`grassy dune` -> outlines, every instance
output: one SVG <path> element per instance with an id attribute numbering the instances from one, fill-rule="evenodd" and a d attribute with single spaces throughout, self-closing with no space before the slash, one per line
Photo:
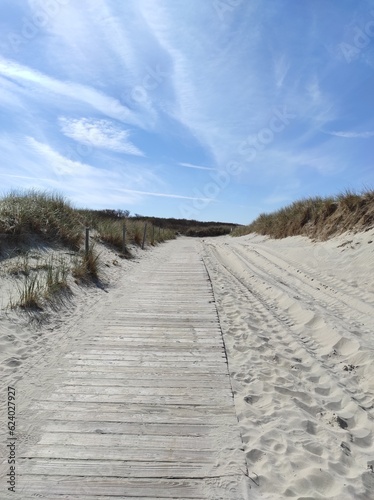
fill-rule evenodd
<path id="1" fill-rule="evenodd" d="M 107 243 L 118 249 L 122 249 L 122 231 L 124 218 L 119 217 L 115 218 L 107 217 L 91 210 L 77 210 L 62 196 L 58 194 L 32 191 L 24 192 L 12 192 L 0 199 L 0 253 L 7 247 L 11 245 L 32 244 L 32 240 L 38 239 L 45 242 L 62 244 L 76 250 L 80 248 L 83 242 L 84 234 L 84 228 L 88 226 L 93 230 L 97 240 Z M 141 245 L 144 231 L 144 221 L 140 221 L 130 218 L 126 218 L 126 243 Z M 146 243 L 152 245 L 175 237 L 175 232 L 167 228 L 159 229 L 149 222 L 147 222 Z"/>
<path id="2" fill-rule="evenodd" d="M 123 252 L 123 226 L 126 222 L 126 245 L 123 257 L 132 257 L 128 245 L 141 245 L 143 241 L 145 222 L 121 217 L 109 218 L 89 210 L 77 210 L 62 195 L 31 190 L 26 192 L 11 192 L 0 199 L 0 252 L 1 272 L 5 278 L 14 276 L 17 293 L 12 295 L 9 302 L 10 307 L 17 307 L 39 309 L 47 302 L 57 298 L 64 291 L 69 291 L 69 284 L 73 279 L 77 283 L 97 281 L 100 277 L 101 264 L 100 255 L 96 249 L 100 244 L 104 244 L 121 253 Z M 161 229 L 147 222 L 146 231 L 146 245 L 153 245 L 175 237 L 174 231 L 166 228 Z M 90 227 L 90 248 L 88 252 L 84 251 L 85 227 Z M 41 248 L 47 252 L 40 252 Z"/>
<path id="3" fill-rule="evenodd" d="M 251 233 L 266 235 L 277 239 L 292 236 L 301 235 L 320 240 L 325 240 L 333 236 L 349 230 L 363 231 L 374 226 L 374 190 L 366 190 L 360 193 L 348 190 L 336 196 L 323 198 L 319 197 L 308 198 L 297 201 L 273 213 L 263 213 L 249 225 L 236 228 L 233 232 L 232 236 L 239 236 Z"/>

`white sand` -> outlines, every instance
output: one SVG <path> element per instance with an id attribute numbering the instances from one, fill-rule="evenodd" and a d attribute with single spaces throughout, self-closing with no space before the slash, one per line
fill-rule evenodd
<path id="1" fill-rule="evenodd" d="M 100 244 L 96 244 L 96 249 L 101 261 L 101 283 L 100 287 L 93 285 L 86 286 L 77 284 L 70 274 L 68 281 L 70 289 L 68 293 L 63 294 L 52 304 L 47 304 L 40 313 L 36 314 L 23 311 L 18 308 L 13 309 L 9 306 L 11 301 L 16 301 L 19 296 L 19 291 L 25 279 L 24 274 L 14 272 L 23 267 L 23 255 L 0 260 L 0 375 L 4 383 L 13 383 L 22 378 L 35 363 L 35 356 L 41 359 L 50 348 L 58 350 L 61 346 L 59 342 L 64 343 L 71 326 L 77 323 L 80 317 L 88 313 L 89 309 L 99 302 L 101 298 L 113 288 L 128 270 L 136 268 L 140 258 L 150 258 L 151 252 L 141 250 L 137 247 L 129 246 L 134 258 L 130 260 L 123 259 L 115 252 Z M 73 253 L 63 249 L 59 250 L 47 248 L 30 248 L 28 261 L 31 269 L 47 261 L 52 254 L 57 259 L 62 258 L 69 262 L 74 258 Z"/>
<path id="2" fill-rule="evenodd" d="M 314 243 L 307 239 L 299 237 L 276 241 L 257 236 L 209 238 L 196 243 L 211 276 L 227 350 L 237 412 L 246 454 L 251 487 L 248 498 L 274 499 L 285 498 L 310 499 L 374 499 L 374 474 L 371 469 L 374 464 L 373 424 L 374 408 L 374 277 L 374 231 L 353 235 L 347 234 L 323 243 Z M 141 272 L 143 259 L 155 259 L 155 264 L 175 246 L 167 243 L 152 251 L 138 252 L 142 260 L 124 261 L 102 247 L 105 275 L 103 288 L 71 286 L 73 294 L 57 310 L 47 309 L 45 320 L 41 325 L 27 323 L 28 318 L 5 309 L 17 278 L 11 277 L 6 269 L 10 261 L 0 261 L 0 373 L 4 387 L 26 377 L 32 379 L 35 363 L 43 364 L 44 371 L 74 344 L 74 336 L 78 335 L 81 318 L 88 315 L 93 307 L 97 315 L 103 297 L 114 287 L 126 293 L 126 284 L 137 279 Z M 20 407 L 26 408 L 29 395 L 20 393 Z M 1 405 L 1 440 L 6 433 Z M 48 373 L 42 378 L 48 381 Z"/>
<path id="3" fill-rule="evenodd" d="M 314 243 L 303 237 L 274 240 L 252 235 L 236 238 L 225 237 L 205 239 L 202 252 L 212 279 L 227 350 L 236 406 L 252 482 L 252 498 L 274 499 L 279 498 L 374 499 L 374 452 L 373 433 L 374 397 L 374 230 L 360 234 L 346 234 L 326 242 Z"/>

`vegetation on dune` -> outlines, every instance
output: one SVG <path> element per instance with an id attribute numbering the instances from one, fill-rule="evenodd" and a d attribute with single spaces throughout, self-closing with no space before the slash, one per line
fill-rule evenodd
<path id="1" fill-rule="evenodd" d="M 163 228 L 154 224 L 147 218 L 128 217 L 128 212 L 123 213 L 122 211 L 107 210 L 103 211 L 81 210 L 80 212 L 88 222 L 89 226 L 95 230 L 98 239 L 120 251 L 123 249 L 123 230 L 125 224 L 125 235 L 126 245 L 133 244 L 141 246 L 143 241 L 145 224 L 147 224 L 146 231 L 146 243 L 152 245 L 166 241 L 175 238 L 175 231 L 169 228 Z"/>
<path id="2" fill-rule="evenodd" d="M 251 233 L 266 235 L 276 239 L 292 236 L 301 235 L 316 239 L 323 240 L 349 230 L 364 230 L 374 227 L 374 190 L 367 189 L 360 193 L 349 190 L 332 197 L 315 197 L 299 200 L 273 213 L 259 215 L 257 219 L 247 226 L 239 227 L 232 232 L 233 237 Z"/>
<path id="3" fill-rule="evenodd" d="M 3 258 L 12 257 L 9 261 L 5 261 L 2 270 L 16 278 L 17 297 L 10 296 L 10 307 L 19 307 L 27 309 L 42 309 L 46 302 L 57 299 L 63 290 L 69 290 L 69 277 L 79 283 L 98 282 L 102 266 L 94 244 L 86 252 L 83 248 L 85 227 L 91 228 L 91 240 L 108 244 L 118 250 L 123 251 L 123 225 L 126 224 L 126 244 L 142 245 L 144 234 L 145 220 L 136 217 L 128 218 L 129 211 L 113 210 L 96 211 L 75 209 L 62 195 L 30 190 L 23 192 L 12 192 L 0 198 L 0 254 Z M 153 245 L 175 237 L 175 232 L 168 228 L 159 228 L 147 220 L 146 245 Z M 41 246 L 49 251 L 45 256 L 31 250 Z M 56 254 L 56 250 L 67 250 L 72 250 L 62 256 L 60 252 Z M 125 248 L 125 257 L 131 256 L 129 250 Z"/>
<path id="4" fill-rule="evenodd" d="M 164 228 L 168 228 L 177 232 L 182 235 L 191 236 L 207 237 L 208 236 L 219 236 L 225 234 L 229 234 L 231 230 L 237 227 L 237 224 L 211 221 L 201 221 L 184 219 L 170 218 L 161 219 L 163 218 L 150 217 L 149 220 L 156 225 Z"/>
<path id="5" fill-rule="evenodd" d="M 193 226 L 187 229 L 184 234 L 187 236 L 198 237 L 210 237 L 226 235 L 231 233 L 232 227 L 225 225 L 208 225 L 203 227 L 199 226 Z"/>
<path id="6" fill-rule="evenodd" d="M 28 240 L 32 236 L 40 236 L 45 241 L 61 243 L 77 250 L 82 241 L 83 235 L 82 230 L 84 223 L 81 216 L 70 204 L 64 197 L 58 194 L 41 192 L 31 190 L 26 192 L 12 192 L 0 199 L 0 235 L 7 238 L 7 242 L 19 244 Z"/>

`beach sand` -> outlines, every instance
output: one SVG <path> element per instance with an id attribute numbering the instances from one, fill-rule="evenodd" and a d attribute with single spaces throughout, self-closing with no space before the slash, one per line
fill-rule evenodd
<path id="1" fill-rule="evenodd" d="M 374 455 L 373 432 L 374 398 L 374 230 L 354 235 L 347 233 L 325 242 L 312 242 L 303 236 L 276 240 L 252 235 L 236 238 L 224 237 L 204 240 L 202 253 L 212 279 L 217 306 L 225 340 L 238 417 L 252 483 L 251 498 L 272 499 L 280 498 L 317 499 L 374 499 Z"/>
<path id="2" fill-rule="evenodd" d="M 278 240 L 252 235 L 235 238 L 229 236 L 196 240 L 196 247 L 207 268 L 213 287 L 217 310 L 224 338 L 237 415 L 248 467 L 248 499 L 372 499 L 374 489 L 374 454 L 373 431 L 374 403 L 374 230 L 363 233 L 353 234 L 347 233 L 325 242 L 313 242 L 300 236 Z M 177 246 L 166 243 L 155 249 L 143 252 L 136 250 L 136 259 L 128 261 L 119 259 L 115 253 L 101 247 L 104 274 L 101 286 L 79 286 L 71 281 L 71 293 L 58 305 L 46 310 L 41 322 L 31 321 L 27 313 L 20 314 L 6 308 L 18 278 L 9 274 L 6 267 L 13 264 L 7 260 L 0 263 L 0 372 L 4 387 L 27 380 L 28 392 L 19 391 L 19 404 L 24 416 L 33 383 L 38 393 L 36 375 L 43 368 L 43 383 L 48 383 L 48 373 L 71 348 L 79 331 L 80 322 L 94 309 L 97 315 L 103 297 L 122 288 L 124 292 L 129 281 L 135 282 L 142 271 L 142 262 L 155 260 L 155 264 Z M 5 404 L 0 410 L 2 443 L 5 435 Z"/>

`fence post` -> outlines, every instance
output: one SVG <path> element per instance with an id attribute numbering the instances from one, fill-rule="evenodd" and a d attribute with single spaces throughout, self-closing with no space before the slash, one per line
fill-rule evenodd
<path id="1" fill-rule="evenodd" d="M 88 255 L 89 251 L 89 227 L 86 227 L 85 232 L 85 252 L 86 256 Z"/>
<path id="2" fill-rule="evenodd" d="M 154 246 L 155 242 L 155 227 L 153 224 L 152 239 L 152 243 Z"/>
<path id="3" fill-rule="evenodd" d="M 124 220 L 122 230 L 122 253 L 125 254 L 126 248 L 126 223 Z"/>
<path id="4" fill-rule="evenodd" d="M 145 223 L 144 230 L 142 245 L 142 249 L 144 249 L 145 244 L 146 236 L 147 223 Z"/>

